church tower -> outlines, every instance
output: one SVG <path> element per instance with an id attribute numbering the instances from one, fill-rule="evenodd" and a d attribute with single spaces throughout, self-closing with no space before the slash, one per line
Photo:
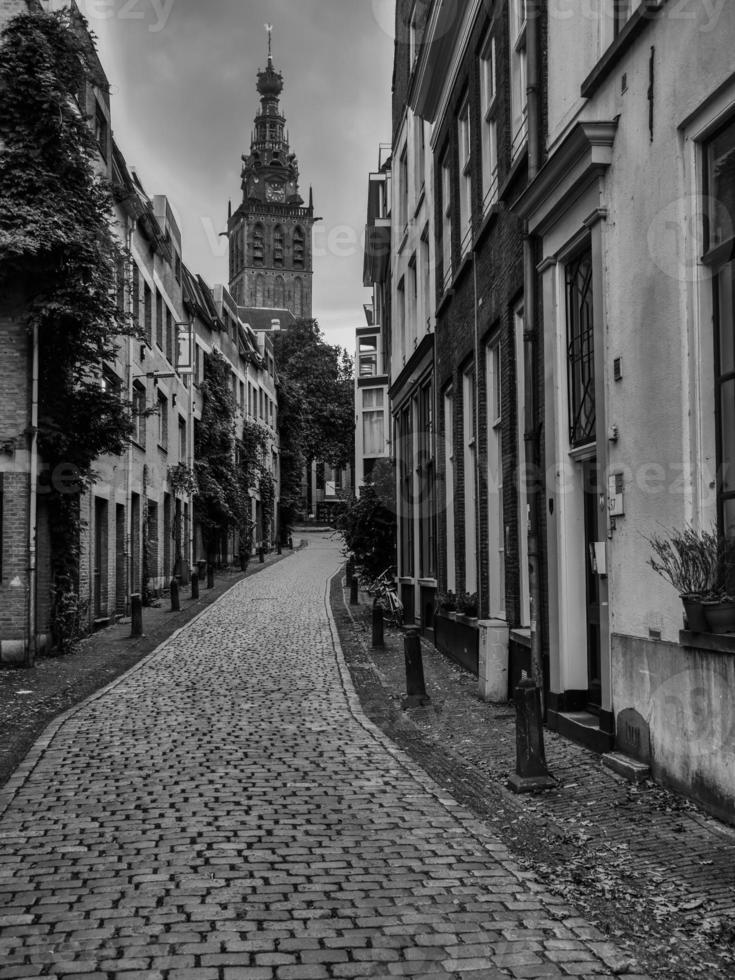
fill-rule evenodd
<path id="1" fill-rule="evenodd" d="M 299 171 L 296 155 L 291 152 L 279 101 L 283 88 L 283 75 L 274 68 L 271 47 L 271 31 L 268 27 L 268 67 L 258 73 L 257 89 L 261 98 L 261 107 L 255 118 L 249 155 L 242 157 L 242 203 L 228 218 L 229 258 L 229 288 L 234 299 L 241 307 L 289 310 L 297 317 L 312 318 L 312 231 L 315 218 L 311 191 L 307 207 L 299 193 Z"/>

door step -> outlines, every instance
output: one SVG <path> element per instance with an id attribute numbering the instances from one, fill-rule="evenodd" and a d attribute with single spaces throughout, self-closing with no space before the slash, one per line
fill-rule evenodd
<path id="1" fill-rule="evenodd" d="M 614 745 L 614 735 L 600 730 L 599 716 L 587 711 L 564 712 L 549 710 L 547 723 L 550 728 L 562 735 L 601 754 L 610 751 Z"/>
<path id="2" fill-rule="evenodd" d="M 651 773 L 650 766 L 620 752 L 611 752 L 603 754 L 602 759 L 603 765 L 634 783 L 639 783 L 643 782 L 650 777 Z"/>

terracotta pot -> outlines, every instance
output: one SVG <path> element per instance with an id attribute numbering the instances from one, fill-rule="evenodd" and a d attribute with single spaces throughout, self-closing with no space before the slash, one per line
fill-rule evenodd
<path id="1" fill-rule="evenodd" d="M 686 621 L 686 627 L 689 631 L 696 632 L 708 632 L 708 625 L 705 614 L 705 608 L 701 599 L 692 597 L 685 595 L 681 595 Z"/>
<path id="2" fill-rule="evenodd" d="M 709 632 L 717 634 L 723 634 L 735 632 L 735 601 L 722 601 L 724 602 L 704 603 L 704 612 L 708 630 Z"/>

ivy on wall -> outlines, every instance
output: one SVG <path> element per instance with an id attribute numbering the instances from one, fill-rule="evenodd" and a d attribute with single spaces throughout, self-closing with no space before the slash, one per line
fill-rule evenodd
<path id="1" fill-rule="evenodd" d="M 8 22 L 0 37 L 0 286 L 21 288 L 26 326 L 39 332 L 39 409 L 38 448 L 44 464 L 52 472 L 62 465 L 78 477 L 61 488 L 52 486 L 46 496 L 49 514 L 53 595 L 52 630 L 57 647 L 62 653 L 72 648 L 82 628 L 78 594 L 80 547 L 80 496 L 93 479 L 93 463 L 103 454 L 121 455 L 132 433 L 131 409 L 114 387 L 102 382 L 102 362 L 113 362 L 121 337 L 137 333 L 130 318 L 117 307 L 116 270 L 125 257 L 111 229 L 112 199 L 108 181 L 98 174 L 99 152 L 90 119 L 85 116 L 76 98 L 88 86 L 88 37 L 83 17 L 65 11 L 20 14 Z"/>

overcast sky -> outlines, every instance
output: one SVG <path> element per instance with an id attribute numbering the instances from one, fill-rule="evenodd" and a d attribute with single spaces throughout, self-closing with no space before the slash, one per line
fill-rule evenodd
<path id="1" fill-rule="evenodd" d="M 99 40 L 100 54 L 112 87 L 113 132 L 130 166 L 135 168 L 148 194 L 167 194 L 181 224 L 185 262 L 211 284 L 227 281 L 226 239 L 217 236 L 225 229 L 228 198 L 236 208 L 241 199 L 240 179 L 241 155 L 249 149 L 251 128 L 259 103 L 255 87 L 257 72 L 267 61 L 266 22 L 273 23 L 273 63 L 284 73 L 285 85 L 281 103 L 287 121 L 292 151 L 298 155 L 303 198 L 313 184 L 315 211 L 324 220 L 315 226 L 314 313 L 329 341 L 354 350 L 354 327 L 365 324 L 361 305 L 371 297 L 362 286 L 362 239 L 365 222 L 368 172 L 377 167 L 378 143 L 390 141 L 390 94 L 393 46 L 391 24 L 394 0 L 77 0 Z"/>

